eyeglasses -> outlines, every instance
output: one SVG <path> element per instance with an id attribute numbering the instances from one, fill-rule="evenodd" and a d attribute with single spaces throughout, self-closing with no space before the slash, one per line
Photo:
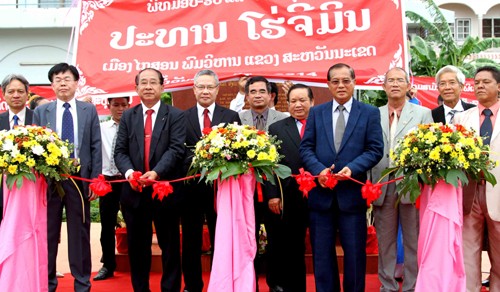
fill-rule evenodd
<path id="1" fill-rule="evenodd" d="M 406 79 L 402 78 L 392 79 L 394 78 L 390 78 L 386 80 L 386 83 L 391 85 L 396 84 L 406 84 Z"/>
<path id="2" fill-rule="evenodd" d="M 68 83 L 76 80 L 72 79 L 74 78 L 68 77 L 64 77 L 66 78 L 55 78 L 53 81 L 53 83 L 59 84 L 63 82 Z"/>
<path id="3" fill-rule="evenodd" d="M 218 86 L 219 85 L 195 85 L 194 87 L 199 90 L 202 91 L 206 90 L 210 91 L 214 91 Z"/>
<path id="4" fill-rule="evenodd" d="M 439 82 L 438 87 L 441 88 L 445 88 L 449 86 L 450 87 L 454 87 L 458 85 L 458 82 L 454 81 L 447 82 L 443 81 L 441 82 Z"/>
<path id="5" fill-rule="evenodd" d="M 340 80 L 336 79 L 332 79 L 330 82 L 333 86 L 337 86 L 341 84 L 341 83 L 345 86 L 346 86 L 352 83 L 353 80 L 351 79 L 344 79 Z"/>

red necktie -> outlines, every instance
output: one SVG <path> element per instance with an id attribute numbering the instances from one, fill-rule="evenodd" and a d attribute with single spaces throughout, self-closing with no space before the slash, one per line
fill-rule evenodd
<path id="1" fill-rule="evenodd" d="M 303 124 L 302 125 L 300 132 L 300 136 L 302 140 L 305 131 L 306 125 L 307 120 L 305 119 L 299 120 L 299 122 Z"/>
<path id="2" fill-rule="evenodd" d="M 209 115 L 209 111 L 210 110 L 206 109 L 204 111 L 204 128 L 211 128 L 211 121 Z"/>
<path id="3" fill-rule="evenodd" d="M 144 130 L 144 162 L 145 172 L 149 171 L 150 170 L 149 165 L 149 160 L 150 148 L 152 132 L 152 115 L 154 111 L 155 110 L 149 109 L 146 112 L 146 118 Z"/>

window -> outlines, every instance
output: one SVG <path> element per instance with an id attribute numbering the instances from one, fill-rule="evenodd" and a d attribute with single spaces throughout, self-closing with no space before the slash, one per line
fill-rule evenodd
<path id="1" fill-rule="evenodd" d="M 455 35 L 456 40 L 463 40 L 469 36 L 470 34 L 471 29 L 470 28 L 471 24 L 471 20 L 469 19 L 463 19 L 457 18 L 455 22 L 456 22 Z"/>
<path id="2" fill-rule="evenodd" d="M 67 7 L 71 7 L 72 3 L 72 0 L 39 0 L 39 8 L 56 8 Z"/>
<path id="3" fill-rule="evenodd" d="M 496 37 L 500 37 L 500 18 L 485 18 L 487 19 L 483 19 L 483 33 L 482 37 L 485 38 Z"/>

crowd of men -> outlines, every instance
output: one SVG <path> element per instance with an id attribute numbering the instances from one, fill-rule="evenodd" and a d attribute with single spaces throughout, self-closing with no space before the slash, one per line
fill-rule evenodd
<path id="1" fill-rule="evenodd" d="M 499 109 L 500 73 L 496 67 L 481 67 L 474 76 L 474 88 L 478 103 L 477 107 L 459 100 L 466 78 L 458 68 L 448 65 L 437 72 L 436 81 L 443 104 L 432 110 L 410 103 L 407 98 L 410 85 L 408 74 L 401 68 L 392 68 L 386 72 L 383 86 L 388 98 L 387 104 L 379 108 L 365 104 L 353 98 L 356 82 L 354 68 L 339 62 L 328 69 L 326 79 L 333 101 L 314 106 L 313 91 L 307 85 L 285 83 L 284 88 L 288 106 L 288 114 L 275 110 L 277 86 L 262 76 L 242 77 L 239 82 L 240 90 L 229 110 L 216 103 L 220 83 L 216 72 L 202 69 L 195 75 L 193 89 L 196 105 L 184 112 L 160 101 L 164 85 L 163 73 L 150 67 L 142 70 L 135 76 L 135 87 L 142 103 L 130 108 L 128 96 L 108 98 L 111 120 L 100 123 L 94 105 L 74 98 L 80 74 L 74 66 L 62 62 L 50 69 L 48 76 L 57 99 L 39 106 L 33 111 L 27 108 L 29 83 L 22 75 L 9 75 L 2 81 L 2 90 L 10 110 L 0 115 L 0 129 L 10 129 L 17 125 L 33 124 L 50 127 L 75 145 L 73 156 L 80 159 L 81 169 L 77 176 L 93 179 L 102 173 L 108 181 L 127 179 L 130 183 L 113 183 L 111 193 L 99 199 L 102 227 L 101 238 L 103 266 L 93 280 L 104 280 L 113 276 L 116 267 L 114 231 L 117 213 L 120 207 L 126 224 L 133 291 L 149 291 L 153 223 L 162 253 L 163 274 L 161 280 L 161 291 L 202 291 L 204 286 L 201 267 L 203 224 L 207 224 L 213 247 L 215 230 L 214 188 L 202 182 L 181 183 L 174 185 L 174 192 L 162 201 L 151 198 L 153 181 L 185 177 L 193 154 L 191 149 L 201 137 L 202 129 L 223 123 L 248 124 L 278 137 L 282 142 L 280 152 L 284 157 L 282 161 L 297 175 L 301 167 L 319 177 L 318 184 L 305 199 L 293 177 L 282 181 L 282 190 L 270 184 L 264 184 L 265 202 L 255 199 L 256 227 L 265 224 L 268 236 L 266 281 L 271 291 L 306 291 L 305 245 L 306 227 L 310 230 L 316 291 L 357 291 L 365 291 L 366 249 L 366 202 L 361 196 L 361 186 L 347 178 L 365 181 L 370 173 L 373 181 L 380 179 L 382 171 L 392 165 L 388 155 L 398 139 L 418 124 L 434 122 L 451 123 L 458 122 L 477 129 L 484 120 L 490 121 L 492 131 L 488 134 L 492 151 L 500 151 L 496 117 Z M 76 291 L 90 291 L 90 202 L 98 197 L 88 189 L 88 183 L 62 183 L 66 195 L 61 199 L 53 186 L 49 185 L 48 212 L 49 291 L 57 289 L 56 260 L 63 208 L 66 209 L 70 266 Z M 418 210 L 405 196 L 398 205 L 395 184 L 388 184 L 373 207 L 379 247 L 379 276 L 382 291 L 399 291 L 400 287 L 394 276 L 396 264 L 398 224 L 402 226 L 404 255 L 403 291 L 414 291 L 417 274 Z M 491 243 L 500 241 L 500 199 L 498 188 L 479 181 L 464 189 L 464 218 L 463 237 L 467 291 L 479 291 L 481 284 L 480 256 L 485 233 Z M 488 250 L 492 266 L 490 288 L 500 292 L 500 247 L 490 244 Z M 338 236 L 344 252 L 344 278 L 341 286 L 335 246 Z M 332 189 L 326 187 L 327 173 L 333 174 L 340 182 Z M 500 178 L 500 169 L 496 168 L 492 172 Z M 84 193 L 87 200 L 80 200 L 79 192 Z M 242 110 L 245 100 L 249 106 L 249 110 Z M 141 173 L 137 183 L 136 171 Z M 180 235 L 182 225 L 182 253 Z"/>

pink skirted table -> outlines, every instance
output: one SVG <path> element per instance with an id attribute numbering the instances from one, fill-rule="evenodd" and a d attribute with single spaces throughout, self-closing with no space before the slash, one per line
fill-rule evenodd
<path id="1" fill-rule="evenodd" d="M 448 291 L 461 292 L 466 290 L 462 240 L 463 212 L 462 200 L 463 200 L 461 185 L 457 188 L 440 179 L 434 187 L 425 184 L 420 197 L 420 229 L 418 243 L 418 273 L 415 291 L 419 292 L 438 291 Z"/>
<path id="2" fill-rule="evenodd" d="M 0 226 L 0 291 L 9 291 L 38 292 L 48 291 L 48 267 L 47 234 L 47 205 L 46 198 L 47 184 L 44 177 L 38 176 L 35 182 L 24 179 L 20 190 L 14 185 L 12 190 L 7 189 L 4 176 L 3 193 L 4 201 L 3 220 Z"/>
<path id="3" fill-rule="evenodd" d="M 215 238 L 214 255 L 210 280 L 208 287 L 208 292 L 254 292 L 256 288 L 256 283 L 255 272 L 253 262 L 257 250 L 255 234 L 254 194 L 255 184 L 255 178 L 253 173 L 240 175 L 237 179 L 230 177 L 228 180 L 220 181 L 218 185 L 217 200 L 217 218 Z"/>

